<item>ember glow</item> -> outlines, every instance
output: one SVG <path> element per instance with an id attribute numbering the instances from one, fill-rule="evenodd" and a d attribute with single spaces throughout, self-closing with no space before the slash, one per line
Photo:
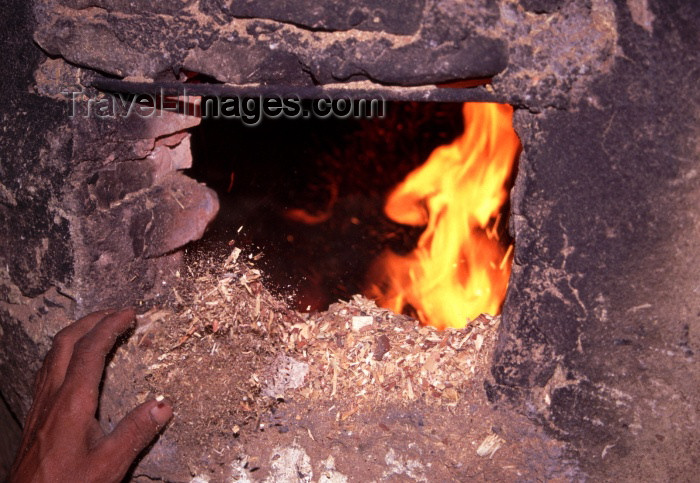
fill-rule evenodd
<path id="1" fill-rule="evenodd" d="M 408 305 L 414 309 L 423 323 L 440 328 L 463 327 L 482 313 L 497 314 L 502 304 L 510 274 L 512 246 L 504 246 L 498 235 L 501 208 L 508 198 L 506 183 L 510 177 L 520 146 L 519 140 L 512 127 L 513 108 L 508 105 L 492 103 L 466 103 L 463 109 L 465 132 L 452 143 L 435 149 L 424 164 L 410 173 L 390 194 L 385 205 L 385 215 L 401 224 L 426 227 L 413 251 L 404 257 L 388 251 L 381 255 L 370 272 L 371 285 L 368 293 L 382 306 L 400 314 Z"/>

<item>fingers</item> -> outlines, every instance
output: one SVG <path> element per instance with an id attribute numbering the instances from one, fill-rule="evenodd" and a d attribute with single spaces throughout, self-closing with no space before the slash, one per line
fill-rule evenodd
<path id="1" fill-rule="evenodd" d="M 135 316 L 134 310 L 126 309 L 106 316 L 74 344 L 72 355 L 66 373 L 61 393 L 68 403 L 68 407 L 72 408 L 92 418 L 97 407 L 98 387 L 104 371 L 105 357 L 113 347 L 119 335 L 132 326 Z"/>
<path id="2" fill-rule="evenodd" d="M 56 390 L 62 383 L 71 358 L 73 353 L 74 346 L 81 338 L 92 330 L 94 326 L 111 313 L 108 311 L 99 311 L 91 314 L 66 327 L 60 331 L 54 336 L 52 348 L 47 354 L 41 369 L 37 378 L 35 392 L 48 384 Z"/>
<path id="3" fill-rule="evenodd" d="M 75 343 L 86 334 L 101 320 L 111 312 L 105 311 L 99 311 L 91 314 L 64 328 L 55 335 L 52 347 L 47 354 L 42 365 L 35 379 L 33 404 L 26 418 L 24 434 L 20 452 L 24 451 L 28 445 L 32 444 L 37 426 L 43 418 L 47 403 L 54 395 L 63 382 Z"/>
<path id="4" fill-rule="evenodd" d="M 99 460 L 106 458 L 113 462 L 115 473 L 124 474 L 135 458 L 156 436 L 173 415 L 172 406 L 168 400 L 157 401 L 153 400 L 142 404 L 134 409 L 122 419 L 110 435 L 101 440 L 94 452 L 95 457 Z"/>

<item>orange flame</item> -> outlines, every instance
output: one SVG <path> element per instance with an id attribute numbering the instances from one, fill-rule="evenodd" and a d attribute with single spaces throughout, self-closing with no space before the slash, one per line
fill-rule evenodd
<path id="1" fill-rule="evenodd" d="M 421 322 L 441 329 L 447 327 L 463 327 L 482 313 L 496 314 L 500 310 L 510 274 L 512 247 L 505 248 L 498 238 L 497 231 L 502 204 L 509 198 L 505 185 L 511 174 L 520 146 L 519 140 L 512 126 L 513 108 L 508 105 L 492 103 L 465 103 L 463 110 L 466 131 L 451 144 L 437 148 L 423 165 L 413 171 L 390 194 L 385 206 L 386 216 L 399 223 L 415 226 L 426 226 L 414 251 L 404 257 L 388 251 L 381 255 L 369 273 L 374 282 L 368 293 L 382 306 L 399 313 L 408 305 L 414 307 Z"/>

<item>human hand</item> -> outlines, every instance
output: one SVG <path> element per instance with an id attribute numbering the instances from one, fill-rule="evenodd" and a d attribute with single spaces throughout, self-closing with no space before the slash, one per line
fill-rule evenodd
<path id="1" fill-rule="evenodd" d="M 69 481 L 92 482 L 120 482 L 135 458 L 153 439 L 172 416 L 172 406 L 166 401 L 151 400 L 141 404 L 124 417 L 110 434 L 106 435 L 96 419 L 100 382 L 102 378 L 106 358 L 120 334 L 133 325 L 135 314 L 133 310 L 124 310 L 117 312 L 99 312 L 86 316 L 57 333 L 36 379 L 33 403 L 27 418 L 19 451 L 11 472 L 10 482 L 56 482 Z"/>

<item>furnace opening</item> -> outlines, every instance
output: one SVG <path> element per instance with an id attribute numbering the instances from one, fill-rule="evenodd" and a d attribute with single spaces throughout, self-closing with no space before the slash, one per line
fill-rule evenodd
<path id="1" fill-rule="evenodd" d="M 262 269 L 267 286 L 303 311 L 323 311 L 333 302 L 361 293 L 398 312 L 406 313 L 437 327 L 462 326 L 482 312 L 499 314 L 510 270 L 512 241 L 507 233 L 508 197 L 520 148 L 511 123 L 512 108 L 496 104 L 422 103 L 389 102 L 383 118 L 364 119 L 266 119 L 254 128 L 235 121 L 205 119 L 192 133 L 193 166 L 188 175 L 217 190 L 221 205 L 220 213 L 204 237 L 192 249 L 223 251 L 237 245 Z M 482 107 L 496 106 L 495 119 L 486 119 Z"/>

